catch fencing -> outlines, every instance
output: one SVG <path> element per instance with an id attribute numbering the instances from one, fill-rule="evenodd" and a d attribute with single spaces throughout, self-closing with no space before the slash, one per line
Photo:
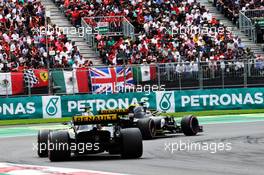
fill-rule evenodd
<path id="1" fill-rule="evenodd" d="M 124 16 L 98 16 L 96 17 L 86 17 L 82 18 L 81 23 L 82 27 L 85 28 L 91 29 L 91 32 L 86 32 L 84 36 L 84 38 L 89 46 L 92 47 L 96 47 L 95 42 L 95 38 L 97 34 L 103 35 L 106 36 L 121 36 L 130 37 L 133 39 L 135 38 L 134 27 Z"/>
<path id="2" fill-rule="evenodd" d="M 198 62 L 172 63 L 163 63 L 147 65 L 126 65 L 106 67 L 107 66 L 96 66 L 74 70 L 52 69 L 46 71 L 48 72 L 37 71 L 35 78 L 40 79 L 38 83 L 32 85 L 32 81 L 25 81 L 25 74 L 22 72 L 0 73 L 0 93 L 2 97 L 18 96 L 45 95 L 79 94 L 98 93 L 93 89 L 96 88 L 95 84 L 100 85 L 108 82 L 112 86 L 115 82 L 119 86 L 125 86 L 128 84 L 132 87 L 132 91 L 139 86 L 144 87 L 141 91 L 149 91 L 154 86 L 168 90 L 200 89 L 221 88 L 244 87 L 259 87 L 264 86 L 264 60 L 241 60 L 239 61 L 220 61 Z M 125 70 L 128 71 L 124 74 L 121 70 Z M 91 71 L 92 69 L 95 73 L 92 75 Z M 120 91 L 116 91 L 113 93 L 117 93 Z M 96 71 L 99 72 L 97 76 Z M 17 80 L 19 76 L 21 79 Z"/>
<path id="3" fill-rule="evenodd" d="M 263 61 L 254 61 L 246 60 L 244 61 L 215 62 L 188 63 L 159 64 L 158 67 L 159 76 L 158 80 L 158 84 L 165 84 L 166 89 L 174 90 L 177 89 L 181 90 L 184 89 L 198 89 L 217 88 L 240 87 L 250 87 L 263 86 L 264 82 L 264 76 Z"/>
<path id="4" fill-rule="evenodd" d="M 264 25 L 264 10 L 258 9 L 249 9 L 251 10 L 241 11 L 239 13 L 239 27 L 241 31 L 245 33 L 253 42 L 257 42 L 257 33 L 260 32 L 260 27 Z"/>

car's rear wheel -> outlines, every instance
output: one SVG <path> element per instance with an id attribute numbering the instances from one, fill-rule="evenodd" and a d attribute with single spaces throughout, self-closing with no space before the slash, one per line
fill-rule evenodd
<path id="1" fill-rule="evenodd" d="M 186 116 L 182 118 L 181 123 L 181 128 L 183 133 L 187 136 L 193 136 L 197 134 L 199 130 L 199 123 L 197 117 L 190 115 L 191 116 Z"/>
<path id="2" fill-rule="evenodd" d="M 52 161 L 64 161 L 69 159 L 71 155 L 70 144 L 70 140 L 69 136 L 68 131 L 54 131 L 49 133 L 49 143 L 48 156 L 51 162 Z"/>
<path id="3" fill-rule="evenodd" d="M 121 132 L 121 157 L 124 158 L 137 158 L 141 157 L 143 153 L 143 149 L 142 136 L 140 130 L 137 128 L 130 128 L 126 129 L 122 129 Z"/>
<path id="4" fill-rule="evenodd" d="M 38 145 L 38 156 L 41 157 L 48 157 L 48 138 L 50 131 L 51 130 L 39 130 L 38 135 L 38 141 L 37 139 Z"/>
<path id="5" fill-rule="evenodd" d="M 140 129 L 143 139 L 153 139 L 155 137 L 156 133 L 156 129 L 155 124 L 153 120 L 154 119 L 149 118 L 145 118 L 143 119 L 139 119 L 137 124 L 139 129 Z"/>

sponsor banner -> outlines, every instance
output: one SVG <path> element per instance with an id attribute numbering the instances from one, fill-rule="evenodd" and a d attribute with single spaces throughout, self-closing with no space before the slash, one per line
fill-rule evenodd
<path id="1" fill-rule="evenodd" d="M 41 105 L 42 107 L 41 97 L 37 96 L 33 96 L 35 97 L 30 97 L 10 98 L 0 98 L 0 120 L 3 119 L 16 119 L 35 118 L 42 118 L 42 110 Z"/>
<path id="2" fill-rule="evenodd" d="M 219 89 L 197 90 L 179 91 L 175 92 L 175 105 L 176 103 L 175 110 L 178 111 L 189 111 L 208 110 L 212 110 L 235 109 L 255 109 L 264 107 L 264 88 L 234 88 L 230 89 Z"/>
<path id="3" fill-rule="evenodd" d="M 83 112 L 85 107 L 90 106 L 94 114 L 98 114 L 100 110 L 110 109 L 127 108 L 132 104 L 138 104 L 139 102 L 146 101 L 146 105 L 152 109 L 156 109 L 156 100 L 155 93 L 121 93 L 117 94 L 92 94 L 82 95 L 66 96 L 62 96 L 61 98 L 62 102 L 61 107 L 62 105 L 63 116 L 70 116 Z"/>
<path id="4" fill-rule="evenodd" d="M 61 100 L 60 96 L 43 96 L 42 99 L 42 104 L 43 118 L 61 118 L 62 116 L 61 104 Z"/>
<path id="5" fill-rule="evenodd" d="M 30 97 L 8 98 L 0 98 L 0 119 L 14 119 L 37 118 L 53 118 L 70 117 L 83 112 L 85 107 L 90 106 L 94 114 L 98 114 L 100 110 L 110 109 L 127 108 L 132 104 L 138 104 L 139 102 L 146 101 L 146 105 L 152 109 L 156 109 L 156 100 L 155 93 L 121 93 L 117 94 L 91 94 L 56 96 L 40 96 Z"/>
<path id="6" fill-rule="evenodd" d="M 175 112 L 175 98 L 174 91 L 164 91 L 160 92 L 156 92 L 156 104 L 157 104 L 156 108 L 158 111 L 171 112 Z"/>
<path id="7" fill-rule="evenodd" d="M 90 106 L 93 113 L 97 114 L 102 110 L 124 109 L 129 107 L 132 104 L 137 104 L 140 102 L 145 101 L 147 106 L 151 109 L 156 109 L 160 111 L 170 112 L 187 111 L 210 110 L 233 109 L 251 109 L 264 108 L 264 88 L 234 88 L 232 89 L 219 89 L 197 90 L 173 91 L 165 91 L 145 93 L 133 93 L 103 94 L 88 94 L 74 95 L 52 96 L 42 96 L 11 98 L 0 98 L 0 119 L 44 118 L 53 118 L 70 117 L 83 112 L 85 107 Z"/>

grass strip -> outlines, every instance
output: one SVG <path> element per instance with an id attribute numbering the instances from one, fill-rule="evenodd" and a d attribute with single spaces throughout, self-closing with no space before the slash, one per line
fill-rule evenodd
<path id="1" fill-rule="evenodd" d="M 205 116 L 230 115 L 247 114 L 264 113 L 264 109 L 247 109 L 243 110 L 219 110 L 205 111 L 201 111 L 183 112 L 167 113 L 166 115 L 177 117 L 182 117 L 186 115 L 190 115 L 191 114 L 197 116 Z M 6 120 L 0 120 L 0 126 L 9 125 L 19 125 L 36 124 L 55 123 L 59 123 L 66 122 L 71 120 L 71 117 L 64 117 L 66 118 L 47 119 L 24 119 Z"/>

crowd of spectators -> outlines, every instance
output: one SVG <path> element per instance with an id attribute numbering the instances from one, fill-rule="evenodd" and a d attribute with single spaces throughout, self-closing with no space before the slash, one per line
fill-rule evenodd
<path id="1" fill-rule="evenodd" d="M 74 25 L 80 25 L 80 21 L 82 17 L 108 16 L 124 16 L 134 25 L 136 36 L 134 41 L 130 37 L 110 36 L 97 34 L 96 38 L 97 48 L 104 63 L 111 64 L 121 64 L 125 61 L 126 63 L 137 64 L 145 62 L 157 62 L 161 63 L 170 62 L 219 60 L 223 59 L 225 60 L 242 59 L 248 51 L 239 37 L 235 36 L 216 20 L 205 7 L 195 0 L 148 0 L 144 1 L 140 0 L 125 0 L 119 1 L 111 0 L 71 1 L 67 0 L 57 1 L 63 7 L 64 11 Z"/>
<path id="2" fill-rule="evenodd" d="M 262 0 L 214 0 L 213 3 L 221 12 L 235 24 L 238 24 L 239 15 L 239 11 L 241 10 L 243 11 L 251 9 L 263 9 L 264 7 L 264 1 Z"/>
<path id="3" fill-rule="evenodd" d="M 0 72 L 18 71 L 22 71 L 25 69 L 30 69 L 47 68 L 48 64 L 52 67 L 79 67 L 85 65 L 86 63 L 80 54 L 77 47 L 74 43 L 67 39 L 65 35 L 60 30 L 52 30 L 57 27 L 51 24 L 49 19 L 46 20 L 47 24 L 50 26 L 46 33 L 45 29 L 45 10 L 42 4 L 36 0 L 17 0 L 9 1 L 5 0 L 0 2 Z M 52 57 L 47 58 L 47 47 L 50 51 L 54 51 L 56 54 Z"/>
<path id="4" fill-rule="evenodd" d="M 112 0 L 71 1 L 67 0 L 55 0 L 63 8 L 65 13 L 69 18 L 74 26 L 80 26 L 82 17 L 91 16 L 124 16 L 134 25 L 136 36 L 134 40 L 129 37 L 98 35 L 96 37 L 97 48 L 104 63 L 111 64 L 123 64 L 123 62 L 134 64 L 158 62 L 160 63 L 173 62 L 190 61 L 227 60 L 240 59 L 245 57 L 250 51 L 246 49 L 239 37 L 233 35 L 213 17 L 207 9 L 195 0 L 149 0 L 145 1 L 139 0 L 124 0 L 120 1 Z M 47 19 L 47 23 L 52 26 L 48 31 L 43 33 L 43 28 L 45 25 L 45 10 L 42 4 L 36 0 L 13 0 L 13 1 L 0 1 L 0 70 L 5 72 L 12 71 L 20 71 L 29 68 L 47 68 L 48 66 L 58 68 L 73 67 L 73 68 L 89 66 L 92 63 L 82 57 L 75 43 L 69 40 L 61 31 L 51 30 L 57 27 L 52 24 Z M 47 44 L 50 51 L 54 51 L 56 55 L 50 56 L 47 60 Z"/>

